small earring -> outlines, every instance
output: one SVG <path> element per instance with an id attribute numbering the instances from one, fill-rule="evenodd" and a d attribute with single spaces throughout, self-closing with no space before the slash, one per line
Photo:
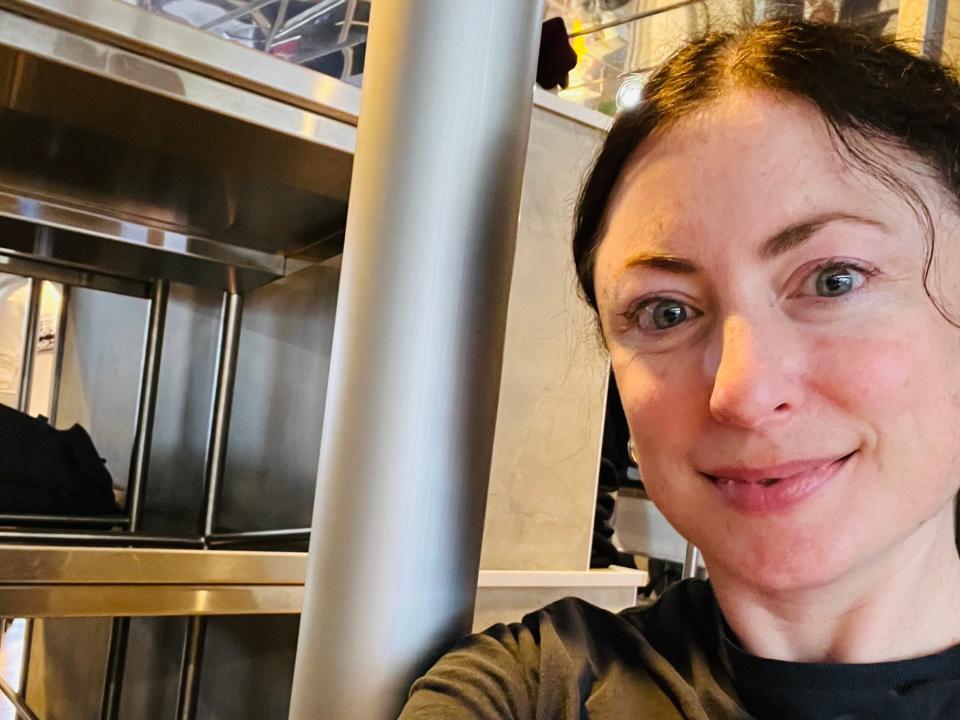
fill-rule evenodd
<path id="1" fill-rule="evenodd" d="M 639 463 L 636 451 L 636 447 L 631 436 L 628 440 L 627 446 L 628 454 L 630 458 L 635 465 L 639 466 Z"/>

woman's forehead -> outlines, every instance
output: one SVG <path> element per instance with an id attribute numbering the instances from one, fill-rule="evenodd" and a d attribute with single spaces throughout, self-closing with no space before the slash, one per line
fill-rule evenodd
<path id="1" fill-rule="evenodd" d="M 842 156 L 824 118 L 811 103 L 780 94 L 744 90 L 727 95 L 654 135 L 641 145 L 624 170 L 611 197 L 598 254 L 598 268 L 603 255 L 652 250 L 687 254 L 721 246 L 727 251 L 752 252 L 762 240 L 792 222 L 823 213 L 847 213 L 886 223 L 895 222 L 907 204 L 878 179 L 858 169 Z"/>

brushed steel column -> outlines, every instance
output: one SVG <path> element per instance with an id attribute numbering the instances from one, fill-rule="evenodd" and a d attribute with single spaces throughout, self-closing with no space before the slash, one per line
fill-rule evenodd
<path id="1" fill-rule="evenodd" d="M 394 720 L 412 680 L 471 625 L 496 414 L 506 316 L 530 115 L 542 4 L 540 0 L 413 0 L 373 3 L 319 466 L 305 598 L 289 716 L 292 720 Z"/>

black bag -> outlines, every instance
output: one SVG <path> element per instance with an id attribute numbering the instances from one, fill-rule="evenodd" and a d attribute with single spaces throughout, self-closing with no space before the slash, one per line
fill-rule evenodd
<path id="1" fill-rule="evenodd" d="M 44 418 L 35 418 L 0 404 L 0 513 L 20 514 L 91 515 L 111 515 L 119 513 L 112 491 L 112 479 L 87 432 L 79 424 L 63 431 L 50 427 Z"/>

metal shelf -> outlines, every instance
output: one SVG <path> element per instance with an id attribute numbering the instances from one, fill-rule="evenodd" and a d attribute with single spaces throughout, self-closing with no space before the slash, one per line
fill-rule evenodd
<path id="1" fill-rule="evenodd" d="M 289 614 L 301 613 L 307 562 L 307 553 L 204 550 L 147 549 L 143 548 L 0 547 L 0 617 L 95 617 L 182 615 Z M 647 582 L 646 572 L 616 568 L 576 572 L 526 571 L 479 571 L 478 588 L 617 587 L 636 587 Z"/>
<path id="2" fill-rule="evenodd" d="M 281 585 L 304 584 L 307 553 L 254 552 L 128 548 L 25 547 L 0 547 L 0 585 L 10 584 L 123 585 L 139 584 L 252 585 Z M 8 615 L 0 610 L 0 616 Z"/>
<path id="3" fill-rule="evenodd" d="M 0 617 L 92 617 L 269 614 L 298 614 L 302 608 L 306 553 L 238 552 L 207 550 L 164 550 L 136 548 L 25 547 L 0 547 Z"/>
<path id="4" fill-rule="evenodd" d="M 301 108 L 82 35 L 89 27 L 75 22 L 70 30 L 43 24 L 13 12 L 0 11 L 0 253 L 10 258 L 44 263 L 84 274 L 89 283 L 146 282 L 163 279 L 240 293 L 341 253 L 356 136 L 354 125 Z M 87 10 L 133 11 L 143 27 L 175 24 L 119 3 L 92 3 Z M 176 28 L 226 46 L 226 53 L 238 49 L 188 28 Z M 285 70 L 316 74 L 264 56 Z M 4 3 L 21 12 L 31 3 Z M 142 288 L 127 287 L 127 294 L 142 295 Z"/>
<path id="5" fill-rule="evenodd" d="M 303 109 L 356 126 L 359 111 L 360 93 L 358 88 L 325 75 L 260 52 L 228 42 L 198 29 L 148 13 L 141 8 L 124 3 L 98 0 L 0 0 L 0 6 L 41 21 L 95 39 L 234 85 Z"/>
<path id="6" fill-rule="evenodd" d="M 23 276 L 150 299 L 129 489 L 121 531 L 96 528 L 112 524 L 111 518 L 78 518 L 67 531 L 26 528 L 63 518 L 0 517 L 14 527 L 0 528 L 0 617 L 113 617 L 101 717 L 116 719 L 131 615 L 191 615 L 185 646 L 178 717 L 193 717 L 206 615 L 300 613 L 303 601 L 305 553 L 225 552 L 207 547 L 303 539 L 304 530 L 216 533 L 217 499 L 221 485 L 244 292 L 341 253 L 355 146 L 359 92 L 351 86 L 218 39 L 119 2 L 0 0 L 0 269 Z M 209 428 L 203 523 L 197 538 L 171 538 L 141 533 L 142 489 L 148 470 L 168 293 L 171 281 L 224 291 L 214 404 Z M 26 707 L 19 692 L 0 686 L 18 707 Z"/>
<path id="7" fill-rule="evenodd" d="M 88 586 L 28 586 L 0 585 L 0 611 L 4 616 L 31 618 L 167 616 L 300 614 L 303 601 L 303 586 L 181 585 L 160 585 L 148 587 L 140 585 Z"/>

